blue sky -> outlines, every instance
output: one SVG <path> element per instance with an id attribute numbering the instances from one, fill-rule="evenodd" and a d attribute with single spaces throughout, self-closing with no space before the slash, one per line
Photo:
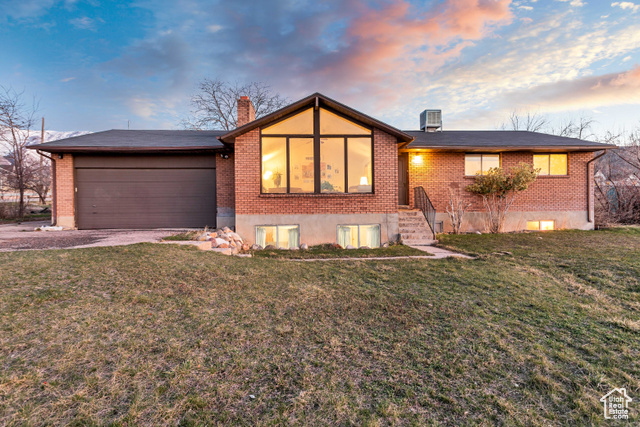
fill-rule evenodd
<path id="1" fill-rule="evenodd" d="M 180 119 L 189 113 L 189 98 L 205 76 L 240 82 L 261 81 L 270 84 L 274 90 L 294 101 L 316 90 L 403 129 L 417 128 L 419 112 L 425 108 L 443 108 L 445 129 L 489 129 L 497 127 L 513 110 L 545 113 L 556 123 L 583 115 L 597 119 L 596 131 L 630 129 L 640 125 L 640 2 L 617 2 L 586 0 L 458 0 L 428 1 L 386 0 L 367 2 L 348 0 L 309 1 L 279 0 L 247 1 L 145 0 L 128 2 L 89 0 L 0 0 L 0 41 L 5 57 L 0 72 L 0 84 L 37 97 L 49 129 L 93 131 L 126 127 L 129 119 L 133 129 L 178 128 Z"/>

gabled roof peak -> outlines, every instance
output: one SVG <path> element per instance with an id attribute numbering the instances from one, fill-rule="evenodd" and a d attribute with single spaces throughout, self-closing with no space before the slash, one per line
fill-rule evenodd
<path id="1" fill-rule="evenodd" d="M 274 112 L 237 128 L 219 137 L 220 140 L 227 143 L 233 143 L 235 138 L 256 128 L 277 120 L 291 113 L 307 106 L 312 105 L 316 108 L 325 105 L 347 116 L 373 127 L 380 129 L 387 133 L 396 137 L 401 141 L 406 143 L 412 141 L 413 137 L 402 131 L 334 100 L 318 92 L 312 94 Z"/>

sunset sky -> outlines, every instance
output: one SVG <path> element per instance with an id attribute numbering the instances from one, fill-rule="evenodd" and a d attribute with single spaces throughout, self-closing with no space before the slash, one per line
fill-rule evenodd
<path id="1" fill-rule="evenodd" d="M 640 125 L 640 0 L 619 2 L 588 0 L 449 0 L 439 1 L 263 0 L 259 1 L 145 0 L 127 2 L 96 0 L 0 0 L 0 42 L 3 58 L 0 70 L 0 84 L 37 97 L 49 129 L 94 131 L 128 126 L 139 129 L 178 128 L 180 120 L 189 112 L 189 98 L 204 77 L 218 77 L 225 80 L 260 81 L 270 84 L 274 90 L 294 101 L 316 90 L 402 129 L 417 129 L 419 112 L 426 108 L 442 108 L 445 129 L 495 129 L 512 110 L 547 113 L 556 123 L 585 114 L 599 121 L 595 131 L 630 129 Z"/>

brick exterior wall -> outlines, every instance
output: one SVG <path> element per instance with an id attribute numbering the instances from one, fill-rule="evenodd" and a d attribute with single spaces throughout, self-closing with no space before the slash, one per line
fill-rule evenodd
<path id="1" fill-rule="evenodd" d="M 353 194 L 345 195 L 323 194 L 260 194 L 261 176 L 260 141 L 259 129 L 255 129 L 235 139 L 235 177 L 236 191 L 235 198 L 236 214 L 264 215 L 271 214 L 328 214 L 363 213 L 397 213 L 398 206 L 397 145 L 397 138 L 376 129 L 374 131 L 374 194 Z"/>
<path id="2" fill-rule="evenodd" d="M 464 177 L 465 165 L 465 153 L 449 152 L 410 152 L 409 157 L 409 166 L 410 204 L 414 205 L 413 187 L 422 185 L 438 212 L 446 212 L 446 205 L 449 199 L 449 189 L 459 189 L 465 199 L 472 203 L 471 212 L 483 211 L 482 199 L 465 191 L 465 187 L 473 183 L 473 178 Z M 587 162 L 594 157 L 592 152 L 571 152 L 568 157 L 568 175 L 560 177 L 541 176 L 525 191 L 518 195 L 510 211 L 587 211 Z M 533 152 L 506 152 L 501 154 L 501 164 L 505 171 L 521 162 L 533 164 Z M 593 202 L 593 174 L 590 174 L 590 197 Z M 422 157 L 422 164 L 416 164 L 413 159 L 418 155 Z"/>
<path id="3" fill-rule="evenodd" d="M 224 159 L 219 156 L 216 159 L 216 202 L 218 208 L 235 208 L 235 184 L 234 161 L 234 153 L 229 153 L 229 159 Z"/>
<path id="4" fill-rule="evenodd" d="M 57 224 L 68 228 L 75 227 L 75 198 L 74 167 L 73 156 L 70 154 L 64 154 L 62 159 L 55 158 L 56 176 L 56 213 L 55 215 Z"/>

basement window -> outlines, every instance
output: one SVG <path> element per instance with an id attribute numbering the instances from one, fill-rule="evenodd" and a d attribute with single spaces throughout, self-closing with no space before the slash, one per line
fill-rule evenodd
<path id="1" fill-rule="evenodd" d="M 299 247 L 300 233 L 298 225 L 266 225 L 262 226 L 256 226 L 256 243 L 264 248 L 269 245 L 275 246 L 277 248 L 281 248 L 290 249 Z"/>
<path id="2" fill-rule="evenodd" d="M 363 247 L 376 248 L 380 247 L 380 224 L 375 224 L 373 225 L 339 225 L 337 230 L 338 232 L 338 244 L 344 248 L 351 246 L 358 248 Z"/>
<path id="3" fill-rule="evenodd" d="M 555 222 L 552 220 L 543 220 L 539 221 L 528 221 L 527 224 L 527 230 L 534 231 L 545 231 L 554 230 L 555 228 Z"/>

